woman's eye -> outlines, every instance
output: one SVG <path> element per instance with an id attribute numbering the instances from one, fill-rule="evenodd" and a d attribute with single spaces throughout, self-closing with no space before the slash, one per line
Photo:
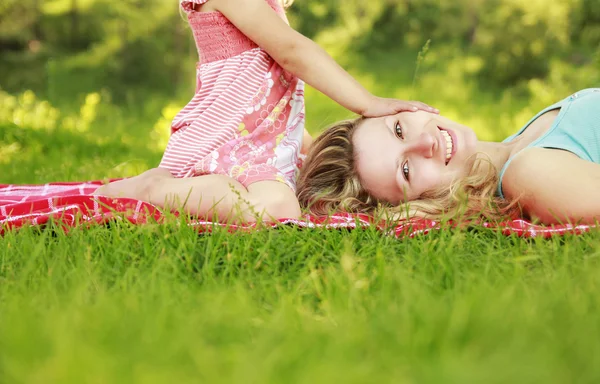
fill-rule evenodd
<path id="1" fill-rule="evenodd" d="M 400 122 L 396 122 L 395 127 L 395 132 L 398 137 L 402 139 L 404 139 L 402 125 L 401 127 Z"/>
<path id="2" fill-rule="evenodd" d="M 406 180 L 409 181 L 409 168 L 407 160 L 403 165 L 402 168 L 403 174 Z"/>

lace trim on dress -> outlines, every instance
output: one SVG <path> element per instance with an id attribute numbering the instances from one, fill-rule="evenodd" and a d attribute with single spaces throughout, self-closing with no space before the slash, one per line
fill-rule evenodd
<path id="1" fill-rule="evenodd" d="M 197 5 L 201 5 L 207 2 L 209 0 L 185 0 L 181 2 L 181 6 L 183 10 L 189 13 L 194 11 L 194 6 Z"/>

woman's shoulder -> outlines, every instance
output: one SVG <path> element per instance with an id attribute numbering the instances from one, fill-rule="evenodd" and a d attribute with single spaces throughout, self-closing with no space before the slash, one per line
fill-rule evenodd
<path id="1" fill-rule="evenodd" d="M 527 215 L 537 217 L 548 223 L 555 222 L 552 215 L 562 212 L 572 213 L 575 217 L 581 212 L 585 212 L 586 208 L 595 197 L 600 187 L 600 165 L 582 159 L 570 152 L 561 150 L 536 147 L 530 147 L 520 153 L 513 160 L 503 176 L 502 185 L 505 198 L 512 200 L 518 200 Z"/>
<path id="2" fill-rule="evenodd" d="M 514 156 L 506 168 L 502 178 L 502 184 L 505 197 L 512 199 L 520 195 L 525 191 L 534 191 L 540 189 L 545 189 L 547 181 L 554 179 L 551 174 L 549 178 L 540 176 L 560 172 L 565 168 L 569 168 L 580 162 L 586 162 L 570 152 L 556 149 L 552 149 L 540 147 L 529 147 L 524 149 Z"/>

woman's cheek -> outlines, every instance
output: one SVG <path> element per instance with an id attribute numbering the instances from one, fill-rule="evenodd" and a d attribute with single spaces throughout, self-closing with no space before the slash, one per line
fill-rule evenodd
<path id="1" fill-rule="evenodd" d="M 421 189 L 422 189 L 421 193 L 435 188 L 439 186 L 443 181 L 443 174 L 438 167 L 430 166 L 425 166 L 423 172 L 422 179 L 423 181 Z"/>

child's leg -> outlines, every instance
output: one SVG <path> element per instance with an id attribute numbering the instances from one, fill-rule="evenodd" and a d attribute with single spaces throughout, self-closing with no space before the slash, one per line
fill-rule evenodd
<path id="1" fill-rule="evenodd" d="M 150 187 L 155 181 L 166 180 L 173 178 L 171 174 L 168 170 L 160 168 L 153 168 L 137 176 L 118 181 L 112 182 L 102 186 L 95 191 L 93 195 L 98 195 L 112 197 L 132 198 L 149 202 L 148 195 Z"/>
<path id="2" fill-rule="evenodd" d="M 94 194 L 113 197 L 127 197 L 149 202 L 155 205 L 172 210 L 182 210 L 188 214 L 212 219 L 215 215 L 221 222 L 231 219 L 246 222 L 252 222 L 260 218 L 264 220 L 284 218 L 297 218 L 300 214 L 300 208 L 294 193 L 290 188 L 282 183 L 274 181 L 262 181 L 251 184 L 248 189 L 232 178 L 222 175 L 207 175 L 188 178 L 174 178 L 167 170 L 156 168 L 132 178 L 108 184 L 98 189 Z"/>

